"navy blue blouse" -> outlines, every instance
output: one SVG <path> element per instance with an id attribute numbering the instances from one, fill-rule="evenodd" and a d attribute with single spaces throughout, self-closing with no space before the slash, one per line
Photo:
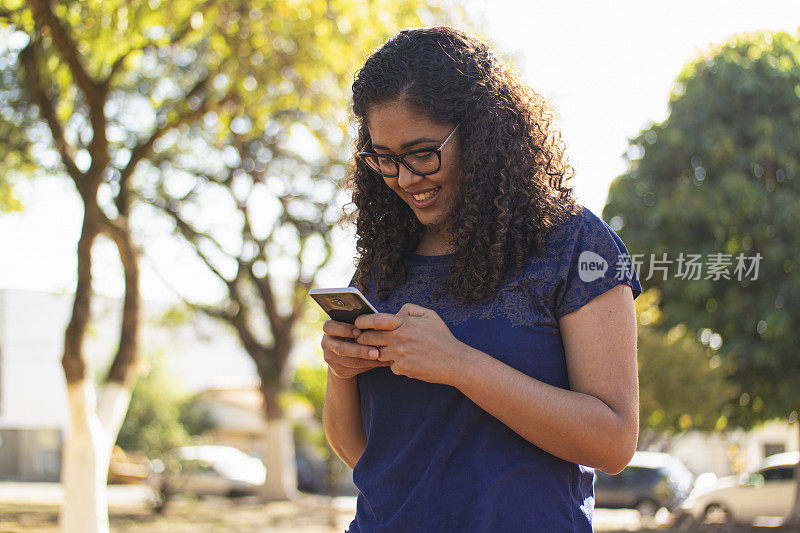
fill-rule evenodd
<path id="1" fill-rule="evenodd" d="M 419 531 L 585 532 L 592 531 L 593 499 L 593 469 L 557 458 L 532 444 L 471 401 L 456 388 L 396 375 L 386 366 L 364 372 L 357 377 L 366 447 L 352 474 L 359 492 L 356 515 L 347 532 L 400 532 Z M 405 254 L 409 270 L 407 281 L 384 302 L 376 298 L 374 276 L 365 294 L 380 312 L 397 313 L 404 303 L 411 302 L 436 311 L 457 339 L 542 382 L 569 390 L 569 383 L 558 319 L 622 282 L 631 286 L 634 298 L 642 292 L 640 282 L 627 257 L 627 249 L 614 231 L 587 208 L 550 232 L 545 255 L 531 257 L 521 274 L 509 275 L 493 300 L 483 305 L 463 305 L 450 296 L 435 299 L 428 290 L 437 283 L 446 283 L 451 254 L 436 256 Z"/>

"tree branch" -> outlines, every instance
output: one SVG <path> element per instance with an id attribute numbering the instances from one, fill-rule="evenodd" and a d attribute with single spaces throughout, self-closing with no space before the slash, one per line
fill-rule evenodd
<path id="1" fill-rule="evenodd" d="M 243 273 L 243 266 L 240 261 L 236 277 L 232 280 L 228 280 L 221 273 L 199 249 L 198 243 L 200 238 L 207 238 L 221 251 L 219 244 L 209 237 L 193 228 L 189 223 L 182 219 L 175 209 L 163 205 L 159 207 L 170 215 L 175 221 L 185 239 L 189 241 L 198 256 L 215 275 L 223 281 L 227 287 L 230 299 L 236 304 L 237 308 L 236 312 L 228 312 L 218 307 L 194 303 L 182 297 L 187 304 L 211 317 L 223 320 L 232 326 L 236 331 L 245 349 L 259 368 L 265 368 L 272 372 L 275 368 L 275 364 L 263 356 L 270 349 L 258 341 L 251 331 L 247 322 L 247 306 L 237 284 Z"/>
<path id="2" fill-rule="evenodd" d="M 140 319 L 141 298 L 139 287 L 139 262 L 138 253 L 128 228 L 121 225 L 127 223 L 127 219 L 110 220 L 100 210 L 98 216 L 102 233 L 112 240 L 116 245 L 124 272 L 125 284 L 122 319 L 118 349 L 108 373 L 107 382 L 116 382 L 128 387 L 132 387 L 132 382 L 136 377 L 134 372 L 137 354 Z"/>
<path id="3" fill-rule="evenodd" d="M 223 321 L 234 327 L 235 314 L 227 312 L 221 308 L 205 304 L 194 303 L 185 298 L 182 298 L 185 303 L 191 307 L 204 313 L 209 316 Z"/>
<path id="4" fill-rule="evenodd" d="M 110 160 L 106 130 L 105 102 L 106 98 L 105 90 L 102 84 L 95 81 L 89 74 L 83 64 L 75 43 L 67 31 L 66 27 L 53 12 L 50 0 L 29 0 L 29 5 L 34 16 L 35 21 L 40 31 L 46 28 L 49 32 L 59 56 L 66 64 L 78 88 L 84 93 L 89 110 L 89 117 L 93 133 L 90 145 L 91 159 L 91 165 L 87 173 L 94 181 L 99 181 L 103 171 L 107 166 Z"/>
<path id="5" fill-rule="evenodd" d="M 103 87 L 107 90 L 110 86 L 113 78 L 120 70 L 125 59 L 132 53 L 138 51 L 142 51 L 152 46 L 159 46 L 155 42 L 149 41 L 144 45 L 130 48 L 116 59 L 112 65 L 106 77 L 102 82 Z M 168 42 L 167 47 L 171 47 L 177 44 L 187 36 L 192 28 L 191 23 L 191 15 L 180 24 L 173 25 L 178 29 L 173 33 Z M 207 13 L 207 10 L 211 8 L 218 0 L 207 0 L 204 4 L 194 7 L 193 12 Z"/>
<path id="6" fill-rule="evenodd" d="M 49 29 L 53 41 L 61 56 L 67 64 L 72 75 L 80 89 L 84 92 L 88 101 L 103 101 L 101 84 L 96 83 L 90 76 L 82 63 L 75 44 L 62 23 L 54 13 L 49 0 L 29 0 L 29 5 L 36 21 Z"/>
<path id="7" fill-rule="evenodd" d="M 147 253 L 147 248 L 145 248 L 143 257 L 145 261 L 148 261 L 153 271 L 159 278 L 163 284 L 173 290 L 176 295 L 180 298 L 183 303 L 195 310 L 200 311 L 209 316 L 223 321 L 233 326 L 233 313 L 226 312 L 221 306 L 214 306 L 193 302 L 181 294 L 164 276 L 153 260 Z"/>
<path id="8" fill-rule="evenodd" d="M 159 206 L 162 210 L 172 217 L 175 222 L 178 229 L 183 236 L 191 245 L 196 254 L 206 265 L 228 288 L 229 292 L 231 292 L 235 279 L 232 281 L 227 279 L 213 264 L 210 260 L 200 249 L 200 239 L 206 239 L 210 242 L 222 253 L 227 255 L 219 244 L 212 237 L 197 230 L 182 217 L 175 209 L 168 205 L 164 204 Z"/>
<path id="9" fill-rule="evenodd" d="M 288 321 L 294 322 L 299 316 L 302 311 L 309 290 L 313 285 L 319 273 L 328 263 L 332 256 L 333 248 L 327 238 L 327 233 L 322 235 L 324 241 L 325 251 L 325 258 L 319 263 L 309 279 L 302 280 L 300 273 L 302 270 L 302 262 L 299 260 L 298 277 L 295 282 L 294 293 L 294 297 L 291 315 Z M 327 226 L 330 228 L 333 226 Z"/>
<path id="10" fill-rule="evenodd" d="M 24 69 L 26 84 L 47 124 L 53 138 L 56 149 L 69 175 L 82 195 L 84 194 L 83 185 L 84 175 L 76 166 L 72 156 L 74 149 L 66 140 L 62 126 L 57 117 L 54 102 L 55 98 L 48 95 L 46 85 L 42 80 L 39 67 L 38 48 L 38 40 L 34 37 L 26 47 L 20 51 L 19 57 Z"/>
<path id="11" fill-rule="evenodd" d="M 245 266 L 251 280 L 255 286 L 261 298 L 264 310 L 269 320 L 274 336 L 280 330 L 284 321 L 277 308 L 274 294 L 271 287 L 271 279 L 267 272 L 262 278 L 257 275 L 254 269 L 255 259 L 248 262 L 240 261 L 240 265 Z M 243 218 L 242 238 L 243 246 L 253 242 L 258 249 L 257 258 L 265 258 L 265 245 L 266 241 L 257 239 L 253 233 L 246 201 L 238 201 L 232 189 L 232 179 L 226 180 L 226 186 L 235 201 L 237 208 L 241 213 Z M 241 160 L 252 155 L 239 135 L 234 135 L 235 144 Z M 233 176 L 233 170 L 229 174 Z"/>
<path id="12" fill-rule="evenodd" d="M 0 9 L 0 18 L 2 18 L 11 19 L 13 15 L 20 12 L 22 8 L 17 8 L 19 9 L 8 10 L 10 9 Z"/>
<path id="13" fill-rule="evenodd" d="M 249 271 L 250 276 L 258 291 L 264 306 L 264 308 L 270 322 L 270 325 L 273 331 L 280 327 L 283 322 L 283 318 L 278 311 L 274 294 L 271 287 L 271 278 L 268 273 L 261 277 L 257 277 L 251 267 Z"/>
<path id="14" fill-rule="evenodd" d="M 125 214 L 129 213 L 130 203 L 130 190 L 129 185 L 130 179 L 138 164 L 152 153 L 155 142 L 169 131 L 203 114 L 211 108 L 211 100 L 207 97 L 196 109 L 186 112 L 170 123 L 154 130 L 150 137 L 133 148 L 130 159 L 125 167 L 121 169 L 119 182 L 120 192 L 116 200 L 118 212 Z M 180 101 L 186 101 L 190 98 L 197 95 L 206 85 L 209 79 L 209 74 L 207 74 L 194 85 Z M 230 95 L 226 95 L 219 103 L 225 102 Z"/>

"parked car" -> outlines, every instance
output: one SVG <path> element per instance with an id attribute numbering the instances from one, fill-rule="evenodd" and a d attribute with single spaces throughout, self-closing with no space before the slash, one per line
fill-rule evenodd
<path id="1" fill-rule="evenodd" d="M 694 481 L 694 476 L 680 460 L 666 453 L 637 451 L 628 465 L 621 473 L 612 476 L 595 469 L 595 508 L 629 508 L 638 510 L 644 518 L 652 518 L 660 508 L 665 507 L 671 512 L 677 508 L 682 500 L 689 495 Z"/>
<path id="2" fill-rule="evenodd" d="M 198 495 L 242 496 L 255 494 L 266 479 L 266 470 L 260 459 L 251 456 L 233 447 L 216 445 L 203 445 L 201 446 L 185 446 L 171 451 L 162 459 L 153 462 L 153 475 L 150 483 L 167 499 L 171 494 L 188 492 Z"/>
<path id="3" fill-rule="evenodd" d="M 770 456 L 756 469 L 737 476 L 722 477 L 710 487 L 693 491 L 680 507 L 698 523 L 721 523 L 736 522 L 750 525 L 755 518 L 763 516 L 778 517 L 786 517 L 790 513 L 794 500 L 797 482 L 794 476 L 800 456 L 800 452 L 788 452 Z"/>
<path id="4" fill-rule="evenodd" d="M 186 446 L 169 452 L 165 457 L 153 461 L 149 483 L 158 493 L 156 508 L 175 493 L 192 493 L 199 496 L 218 495 L 233 497 L 256 494 L 266 478 L 266 469 L 261 461 L 233 447 L 214 445 Z M 325 460 L 306 446 L 295 447 L 295 454 L 299 491 L 321 494 L 327 493 Z M 342 462 L 333 474 L 335 494 L 342 496 L 356 496 L 358 492 L 352 480 L 352 474 Z"/>
<path id="5" fill-rule="evenodd" d="M 328 494 L 328 477 L 326 460 L 307 445 L 296 445 L 295 452 L 298 482 L 298 489 L 303 492 L 319 494 Z M 352 477 L 352 471 L 336 457 L 334 457 L 332 466 L 331 479 L 333 486 L 329 489 L 338 496 L 357 496 L 359 490 L 355 487 Z"/>

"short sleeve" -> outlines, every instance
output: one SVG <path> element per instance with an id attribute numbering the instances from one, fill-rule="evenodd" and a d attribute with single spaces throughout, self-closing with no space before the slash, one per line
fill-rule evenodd
<path id="1" fill-rule="evenodd" d="M 557 237 L 553 245 L 559 252 L 560 259 L 557 269 L 557 285 L 555 295 L 555 313 L 557 318 L 575 311 L 596 297 L 621 283 L 626 283 L 631 287 L 634 300 L 643 290 L 624 243 L 612 228 L 587 208 L 583 207 L 581 213 L 568 222 L 562 230 L 556 232 Z"/>

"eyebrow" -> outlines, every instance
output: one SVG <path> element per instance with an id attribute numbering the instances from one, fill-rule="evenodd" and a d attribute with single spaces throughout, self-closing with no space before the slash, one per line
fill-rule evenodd
<path id="1" fill-rule="evenodd" d="M 424 137 L 426 138 L 421 138 L 402 144 L 400 148 L 405 149 L 418 144 L 426 142 L 441 143 L 440 140 Z M 373 148 L 376 148 L 391 151 L 389 148 L 378 144 L 372 143 Z"/>

